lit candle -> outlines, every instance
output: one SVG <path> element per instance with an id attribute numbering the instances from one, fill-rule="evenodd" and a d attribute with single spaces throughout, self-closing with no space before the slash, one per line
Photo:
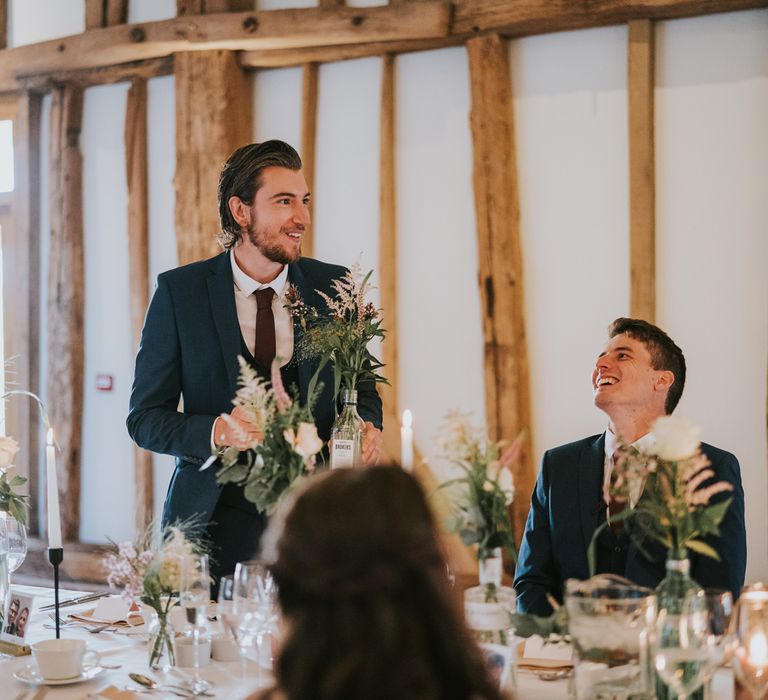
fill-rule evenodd
<path id="1" fill-rule="evenodd" d="M 407 409 L 402 413 L 401 440 L 401 465 L 404 470 L 409 471 L 413 468 L 413 433 L 412 424 L 413 420 L 411 411 Z"/>
<path id="2" fill-rule="evenodd" d="M 750 637 L 748 645 L 749 651 L 748 659 L 751 664 L 756 667 L 763 667 L 768 665 L 768 641 L 763 631 L 757 631 Z"/>
<path id="3" fill-rule="evenodd" d="M 47 493 L 47 518 L 49 549 L 58 549 L 62 547 L 60 513 L 59 499 L 54 441 L 53 438 L 53 430 L 51 427 L 47 432 L 46 459 Z"/>

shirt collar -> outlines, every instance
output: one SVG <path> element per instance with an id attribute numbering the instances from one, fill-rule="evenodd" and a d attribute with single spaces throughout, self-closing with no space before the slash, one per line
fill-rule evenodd
<path id="1" fill-rule="evenodd" d="M 241 292 L 247 296 L 260 289 L 271 287 L 274 291 L 276 296 L 280 296 L 287 282 L 288 272 L 288 265 L 284 265 L 281 271 L 275 279 L 268 283 L 261 283 L 248 276 L 238 265 L 235 258 L 234 251 L 230 251 L 230 258 L 234 283 Z"/>
<path id="2" fill-rule="evenodd" d="M 605 433 L 605 455 L 610 458 L 612 458 L 619 444 L 617 437 L 614 434 L 608 426 Z M 642 452 L 644 451 L 652 445 L 653 439 L 652 433 L 649 432 L 642 436 L 632 443 L 632 446 Z"/>

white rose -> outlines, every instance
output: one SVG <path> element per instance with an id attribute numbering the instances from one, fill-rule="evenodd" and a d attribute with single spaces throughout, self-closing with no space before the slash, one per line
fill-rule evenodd
<path id="1" fill-rule="evenodd" d="M 0 437 L 0 468 L 5 469 L 11 465 L 15 456 L 19 449 L 19 446 L 16 440 L 11 437 L 5 436 L 7 437 Z"/>
<path id="2" fill-rule="evenodd" d="M 294 449 L 298 454 L 306 459 L 314 455 L 322 449 L 323 443 L 318 435 L 316 426 L 312 423 L 302 422 L 299 425 L 294 446 Z"/>
<path id="3" fill-rule="evenodd" d="M 686 459 L 694 455 L 698 449 L 700 444 L 698 427 L 684 419 L 672 415 L 662 417 L 656 420 L 652 427 L 653 444 L 651 452 L 663 460 L 672 461 L 678 461 Z"/>
<path id="4" fill-rule="evenodd" d="M 511 503 L 514 497 L 514 487 L 512 473 L 507 469 L 502 469 L 499 474 L 498 483 L 501 489 L 507 497 L 506 501 L 508 506 Z"/>

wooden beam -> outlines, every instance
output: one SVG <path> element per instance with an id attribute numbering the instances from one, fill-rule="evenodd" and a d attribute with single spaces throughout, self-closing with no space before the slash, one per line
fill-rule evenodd
<path id="1" fill-rule="evenodd" d="M 177 0 L 177 16 L 199 15 L 216 13 L 221 12 L 234 12 L 251 11 L 255 9 L 258 0 Z"/>
<path id="2" fill-rule="evenodd" d="M 215 237 L 219 229 L 217 201 L 217 189 L 220 167 L 235 149 L 251 141 L 251 103 L 245 73 L 240 69 L 232 52 L 220 51 L 183 53 L 176 56 L 176 173 L 174 181 L 176 192 L 176 234 L 180 265 L 208 257 L 219 251 Z"/>
<path id="3" fill-rule="evenodd" d="M 79 532 L 84 363 L 84 251 L 82 205 L 82 161 L 79 145 L 83 106 L 83 92 L 79 87 L 63 86 L 53 91 L 51 107 L 50 210 L 51 230 L 48 284 L 48 385 L 46 394 L 50 416 L 61 451 L 57 463 L 61 499 L 62 533 L 65 540 L 77 540 Z"/>
<path id="4" fill-rule="evenodd" d="M 204 13 L 204 0 L 176 0 L 177 14 L 179 17 L 191 15 L 200 15 Z"/>
<path id="5" fill-rule="evenodd" d="M 521 251 L 512 94 L 507 42 L 500 35 L 488 35 L 467 42 L 472 93 L 471 124 L 473 143 L 473 176 L 478 239 L 479 277 L 483 316 L 486 416 L 489 435 L 493 439 L 512 439 L 522 430 L 531 427 L 529 373 L 525 332 L 522 255 Z M 527 444 L 514 470 L 516 495 L 513 506 L 515 532 L 519 540 L 523 531 L 534 481 L 530 448 Z"/>
<path id="6" fill-rule="evenodd" d="M 2 236 L 3 280 L 4 358 L 13 358 L 10 365 L 6 367 L 6 389 L 26 389 L 39 394 L 39 313 L 40 299 L 39 238 L 40 136 L 41 98 L 37 95 L 22 92 L 15 105 L 14 128 L 14 176 L 15 184 L 12 209 L 12 225 Z M 20 397 L 5 404 L 6 432 L 17 439 L 22 448 L 17 458 L 17 466 L 28 479 L 27 492 L 33 494 L 40 492 L 37 470 L 39 449 L 42 439 L 38 408 L 33 401 Z M 38 530 L 37 502 L 30 499 L 29 529 L 32 534 Z"/>
<path id="7" fill-rule="evenodd" d="M 177 18 L 150 23 L 118 26 L 92 30 L 82 34 L 7 50 L 0 54 L 0 91 L 14 90 L 13 79 L 35 74 L 59 70 L 72 70 L 153 58 L 180 52 L 223 49 L 268 49 L 433 38 L 448 35 L 451 9 L 450 3 L 434 0 L 429 2 L 410 4 L 399 7 L 337 8 L 313 8 L 218 14 Z"/>
<path id="8" fill-rule="evenodd" d="M 56 71 L 49 73 L 36 75 L 20 79 L 19 84 L 26 90 L 37 92 L 49 92 L 56 86 L 64 83 L 77 85 L 83 88 L 98 85 L 114 84 L 120 82 L 127 82 L 137 79 L 148 79 L 173 74 L 174 59 L 173 55 L 159 58 L 116 65 L 70 71 Z"/>
<path id="9" fill-rule="evenodd" d="M 632 317 L 641 318 L 653 323 L 655 319 L 655 155 L 654 130 L 654 24 L 649 20 L 634 20 L 629 23 L 628 40 L 628 92 L 630 244 L 630 313 Z"/>
<path id="10" fill-rule="evenodd" d="M 304 64 L 302 79 L 302 104 L 301 145 L 302 169 L 311 193 L 315 190 L 315 162 L 317 119 L 318 81 L 318 65 L 314 63 Z M 310 257 L 314 255 L 314 229 L 310 226 L 304 234 L 302 242 L 302 255 Z M 310 214 L 313 214 L 313 201 L 310 199 Z"/>
<path id="11" fill-rule="evenodd" d="M 149 302 L 149 251 L 147 137 L 147 81 L 138 79 L 133 81 L 128 92 L 125 125 L 126 175 L 128 190 L 128 231 L 130 306 L 131 326 L 133 346 L 138 348 L 144 316 Z M 136 492 L 135 519 L 137 531 L 141 533 L 153 516 L 153 466 L 151 452 L 133 445 Z"/>

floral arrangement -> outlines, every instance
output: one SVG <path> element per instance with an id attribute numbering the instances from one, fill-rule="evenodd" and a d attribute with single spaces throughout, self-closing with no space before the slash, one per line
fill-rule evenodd
<path id="1" fill-rule="evenodd" d="M 205 552 L 206 547 L 197 536 L 200 528 L 189 521 L 162 528 L 158 534 L 153 524 L 148 525 L 135 542 L 126 542 L 115 544 L 115 551 L 104 558 L 103 563 L 108 574 L 106 583 L 115 588 L 123 588 L 123 595 L 130 603 L 141 602 L 153 609 L 157 614 L 159 622 L 159 632 L 150 645 L 150 666 L 154 666 L 166 649 L 172 666 L 174 662 L 174 649 L 168 622 L 169 611 L 176 604 L 179 591 L 182 558 Z"/>
<path id="2" fill-rule="evenodd" d="M 244 486 L 244 497 L 256 505 L 259 512 L 271 515 L 280 500 L 298 479 L 314 472 L 316 455 L 323 447 L 311 414 L 314 396 L 311 391 L 307 406 L 301 406 L 298 400 L 292 400 L 283 386 L 278 361 L 272 363 L 271 386 L 240 356 L 239 389 L 233 401 L 235 407 L 242 407 L 247 417 L 263 436 L 261 440 L 252 442 L 245 450 L 230 446 L 218 455 L 221 466 L 216 477 L 220 484 L 233 483 Z M 243 440 L 247 437 L 234 420 L 225 414 L 224 418 Z"/>
<path id="3" fill-rule="evenodd" d="M 610 517 L 594 534 L 589 550 L 590 569 L 594 572 L 594 551 L 596 539 L 602 529 L 614 522 L 626 521 L 635 540 L 639 534 L 655 539 L 672 551 L 684 554 L 687 548 L 718 560 L 718 553 L 701 538 L 719 534 L 719 525 L 727 511 L 732 499 L 728 498 L 714 503 L 710 502 L 714 495 L 733 490 L 732 485 L 725 481 L 707 483 L 715 476 L 707 457 L 701 452 L 698 429 L 684 419 L 673 416 L 665 416 L 656 420 L 652 427 L 650 447 L 641 451 L 620 441 L 615 460 L 616 476 L 607 496 L 628 504 L 622 511 Z"/>
<path id="4" fill-rule="evenodd" d="M 26 525 L 27 503 L 28 496 L 19 494 L 16 489 L 26 483 L 27 479 L 17 474 L 16 469 L 12 462 L 19 449 L 18 443 L 11 437 L 0 437 L 0 511 L 5 511 L 22 525 Z"/>
<path id="5" fill-rule="evenodd" d="M 295 286 L 287 289 L 285 306 L 300 323 L 303 333 L 297 341 L 296 354 L 301 359 L 319 358 L 319 365 L 310 386 L 314 386 L 320 372 L 329 361 L 332 365 L 334 374 L 334 397 L 338 398 L 342 387 L 353 391 L 361 381 L 388 383 L 387 379 L 376 371 L 385 366 L 371 354 L 367 347 L 372 338 L 384 338 L 386 332 L 381 326 L 381 312 L 372 303 L 366 301 L 372 270 L 363 276 L 359 266 L 354 264 L 349 272 L 332 283 L 336 293 L 333 298 L 320 290 L 316 290 L 327 306 L 327 311 L 323 313 L 304 302 Z"/>
<path id="6" fill-rule="evenodd" d="M 449 499 L 454 514 L 446 522 L 447 530 L 458 534 L 465 545 L 477 545 L 477 559 L 482 561 L 493 556 L 493 549 L 504 548 L 516 559 L 515 539 L 509 516 L 508 508 L 514 497 L 514 483 L 508 465 L 518 457 L 523 436 L 518 437 L 505 451 L 505 441 L 490 441 L 482 430 L 478 429 L 471 424 L 468 416 L 454 411 L 447 416 L 438 439 L 438 443 L 444 458 L 461 468 L 464 475 L 441 483 L 439 488 L 449 490 Z"/>

